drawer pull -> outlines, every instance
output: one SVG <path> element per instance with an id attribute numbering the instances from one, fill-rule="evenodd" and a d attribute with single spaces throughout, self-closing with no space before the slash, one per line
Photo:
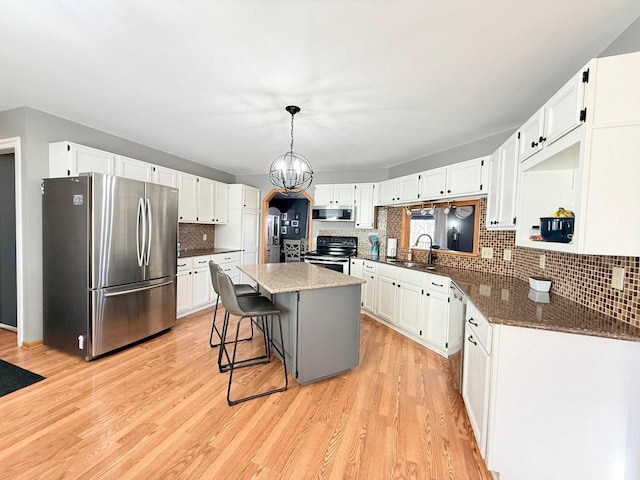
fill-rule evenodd
<path id="1" fill-rule="evenodd" d="M 472 343 L 477 346 L 477 342 L 474 341 L 472 336 L 469 336 L 468 339 L 468 341 Z"/>
<path id="2" fill-rule="evenodd" d="M 224 260 L 229 260 L 232 258 L 230 257 L 224 257 Z"/>
<path id="3" fill-rule="evenodd" d="M 188 264 L 179 264 L 176 266 L 181 267 L 183 267 L 187 265 Z"/>
<path id="4" fill-rule="evenodd" d="M 472 319 L 474 318 L 470 318 L 468 321 L 470 324 L 475 326 L 478 327 L 478 324 Z"/>
<path id="5" fill-rule="evenodd" d="M 440 287 L 444 287 L 444 285 L 442 284 L 437 284 L 433 282 L 432 283 L 431 281 L 432 285 Z"/>
<path id="6" fill-rule="evenodd" d="M 200 261 L 197 263 L 201 264 L 205 264 L 208 262 L 206 261 Z"/>

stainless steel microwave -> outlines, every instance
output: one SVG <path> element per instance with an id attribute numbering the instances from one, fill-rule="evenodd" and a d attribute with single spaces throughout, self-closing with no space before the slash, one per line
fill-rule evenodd
<path id="1" fill-rule="evenodd" d="M 320 221 L 355 221 L 354 212 L 354 208 L 341 208 L 337 207 L 329 208 L 314 207 L 312 210 L 312 219 Z"/>

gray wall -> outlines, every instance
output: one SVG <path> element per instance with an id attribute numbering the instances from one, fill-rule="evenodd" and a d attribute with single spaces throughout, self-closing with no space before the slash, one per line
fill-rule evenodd
<path id="1" fill-rule="evenodd" d="M 608 46 L 598 57 L 603 57 L 623 54 L 640 51 L 640 17 L 638 17 L 631 25 Z"/>
<path id="2" fill-rule="evenodd" d="M 376 182 L 388 179 L 389 177 L 388 169 L 383 168 L 377 169 L 353 170 L 314 172 L 314 179 L 308 193 L 313 196 L 314 185 L 321 184 L 354 183 L 359 183 Z M 275 187 L 270 182 L 266 171 L 264 175 L 242 175 L 236 176 L 236 183 L 240 183 L 252 186 L 260 189 L 262 198 Z M 312 167 L 315 166 L 312 161 Z"/>
<path id="3" fill-rule="evenodd" d="M 16 233 L 15 214 L 15 172 L 14 154 L 0 155 L 0 323 L 15 327 L 17 323 L 16 284 L 16 260 L 15 237 Z"/>
<path id="4" fill-rule="evenodd" d="M 25 300 L 23 338 L 26 343 L 42 340 L 42 216 L 40 186 L 42 178 L 48 176 L 48 146 L 50 142 L 66 140 L 154 163 L 186 172 L 211 178 L 228 183 L 234 183 L 234 176 L 129 141 L 31 108 L 24 107 L 0 113 L 0 138 L 20 136 L 22 144 L 22 173 L 23 241 Z"/>
<path id="5" fill-rule="evenodd" d="M 455 163 L 492 154 L 513 132 L 517 127 L 497 134 L 462 145 L 455 147 L 394 166 L 389 169 L 389 178 L 393 178 Z"/>

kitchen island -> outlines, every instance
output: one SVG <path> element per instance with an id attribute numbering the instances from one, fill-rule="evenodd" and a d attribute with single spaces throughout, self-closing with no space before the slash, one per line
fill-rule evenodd
<path id="1" fill-rule="evenodd" d="M 278 347 L 284 352 L 286 363 L 298 383 L 303 385 L 337 375 L 349 370 L 359 363 L 361 288 L 362 280 L 318 266 L 298 262 L 238 266 L 240 270 L 257 283 L 261 292 L 271 298 L 281 311 L 283 328 L 284 346 L 279 345 L 279 334 L 271 331 Z"/>

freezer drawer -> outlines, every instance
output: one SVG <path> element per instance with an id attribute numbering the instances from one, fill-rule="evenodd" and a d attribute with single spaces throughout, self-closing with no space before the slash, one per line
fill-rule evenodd
<path id="1" fill-rule="evenodd" d="M 90 335 L 86 358 L 90 359 L 116 349 L 127 345 L 172 327 L 176 322 L 176 289 L 175 278 L 167 278 L 124 287 L 115 287 L 91 291 L 91 306 L 92 310 Z"/>

